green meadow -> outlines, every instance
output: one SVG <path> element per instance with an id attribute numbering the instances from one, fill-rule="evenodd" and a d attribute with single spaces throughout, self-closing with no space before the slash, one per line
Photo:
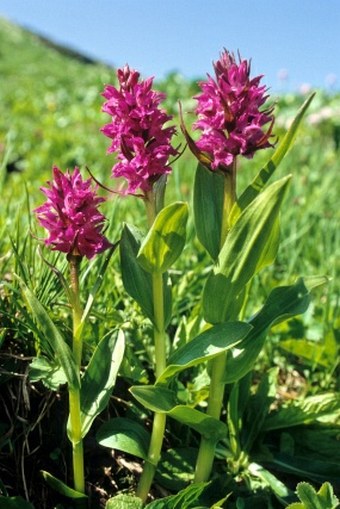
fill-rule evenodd
<path id="1" fill-rule="evenodd" d="M 124 223 L 131 224 L 146 232 L 147 226 L 142 200 L 106 192 L 105 187 L 117 191 L 118 184 L 110 176 L 115 157 L 106 153 L 109 143 L 99 129 L 110 120 L 101 110 L 105 83 L 116 83 L 115 70 L 100 62 L 88 61 L 82 56 L 53 44 L 0 19 L 0 436 L 0 508 L 44 509 L 76 507 L 46 484 L 39 472 L 45 469 L 68 484 L 71 473 L 65 466 L 69 461 L 69 446 L 64 432 L 67 418 L 67 398 L 58 360 L 48 356 L 45 364 L 38 360 L 49 350 L 47 338 L 32 318 L 21 292 L 17 276 L 31 289 L 67 336 L 71 324 L 61 282 L 53 268 L 66 272 L 66 259 L 43 246 L 44 230 L 38 226 L 33 210 L 45 201 L 40 189 L 50 179 L 53 164 L 64 170 L 79 167 L 84 177 L 94 176 L 103 187 L 98 191 L 108 199 L 100 208 L 107 218 L 106 235 L 113 244 L 119 241 Z M 190 494 L 192 474 L 192 455 L 199 442 L 195 431 L 171 418 L 167 422 L 163 461 L 152 493 L 155 509 L 224 507 L 232 509 L 280 508 L 295 500 L 294 493 L 299 482 L 308 482 L 318 491 L 324 482 L 329 482 L 339 497 L 340 491 L 340 390 L 339 379 L 340 311 L 339 281 L 340 263 L 339 197 L 340 145 L 340 93 L 318 90 L 303 119 L 295 142 L 272 179 L 291 174 L 292 180 L 282 208 L 281 221 L 281 243 L 276 260 L 253 279 L 244 313 L 250 317 L 258 311 L 274 287 L 294 284 L 299 277 L 325 276 L 324 283 L 313 290 L 311 302 L 306 312 L 272 328 L 249 380 L 250 394 L 242 430 L 258 415 L 260 420 L 249 455 L 249 468 L 246 472 L 228 457 L 228 444 L 221 439 L 217 449 L 217 464 L 212 483 L 203 494 Z M 83 261 L 81 269 L 82 297 L 85 301 L 100 273 L 104 275 L 84 333 L 84 358 L 89 360 L 99 340 L 112 330 L 123 329 L 126 340 L 125 354 L 109 404 L 95 420 L 93 430 L 85 440 L 85 459 L 88 490 L 93 508 L 102 508 L 111 495 L 134 490 L 142 462 L 135 455 L 96 445 L 95 433 L 110 417 L 127 417 L 149 428 L 151 415 L 131 396 L 130 385 L 153 383 L 151 366 L 153 353 L 150 321 L 123 288 L 118 249 L 104 267 L 106 256 Z M 167 331 L 169 344 L 180 345 L 189 341 L 199 333 L 202 323 L 200 300 L 206 275 L 213 264 L 195 234 L 192 206 L 193 181 L 196 163 L 187 147 L 180 158 L 174 162 L 167 184 L 166 201 L 180 200 L 189 203 L 189 215 L 186 246 L 169 272 L 173 295 L 173 312 Z M 161 82 L 155 80 L 156 87 L 168 95 L 164 103 L 178 129 L 175 144 L 185 148 L 185 141 L 179 126 L 178 100 L 182 105 L 186 125 L 190 130 L 198 85 L 174 73 Z M 298 93 L 273 94 L 270 99 L 275 105 L 275 137 L 280 141 L 306 97 Z M 191 367 L 188 375 L 179 376 L 174 383 L 183 400 L 204 410 L 207 396 L 204 381 L 206 374 L 200 367 Z M 271 148 L 239 163 L 238 193 L 271 156 Z M 155 501 L 176 495 L 182 489 L 183 499 L 156 505 Z M 232 390 L 230 383 L 225 394 L 227 399 Z M 331 508 L 337 505 L 319 505 L 321 509 Z"/>

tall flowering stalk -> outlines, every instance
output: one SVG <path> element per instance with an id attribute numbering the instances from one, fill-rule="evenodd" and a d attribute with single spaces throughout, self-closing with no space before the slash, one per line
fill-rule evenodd
<path id="1" fill-rule="evenodd" d="M 98 211 L 98 205 L 105 200 L 96 195 L 96 190 L 92 189 L 91 179 L 83 180 L 77 167 L 72 174 L 68 171 L 64 174 L 55 166 L 53 172 L 53 180 L 48 183 L 48 187 L 40 188 L 48 200 L 34 211 L 39 222 L 50 234 L 45 240 L 45 244 L 58 251 L 66 253 L 69 264 L 70 278 L 70 284 L 69 295 L 73 318 L 73 339 L 72 344 L 73 354 L 78 374 L 80 373 L 82 357 L 82 331 L 83 327 L 82 316 L 83 312 L 80 299 L 79 278 L 79 269 L 81 261 L 84 256 L 90 259 L 112 246 L 103 234 L 103 230 L 105 217 Z M 81 409 L 80 386 L 69 388 L 69 437 L 72 443 L 72 448 L 74 483 L 75 490 L 81 493 L 85 492 L 83 448 Z"/>
<path id="2" fill-rule="evenodd" d="M 169 144 L 176 129 L 172 126 L 165 126 L 172 117 L 159 107 L 166 95 L 152 89 L 153 79 L 140 80 L 140 73 L 126 66 L 117 72 L 119 87 L 107 85 L 103 94 L 106 100 L 102 110 L 111 116 L 111 121 L 101 131 L 113 140 L 108 152 L 117 154 L 117 162 L 112 169 L 112 177 L 123 177 L 127 182 L 127 187 L 121 194 L 131 194 L 141 197 L 145 202 L 149 228 L 153 227 L 157 214 L 164 208 L 164 189 L 166 177 L 170 172 L 169 158 L 178 155 L 178 151 Z M 165 327 L 163 270 L 150 270 L 152 277 L 152 289 L 155 356 L 155 374 L 157 379 L 166 368 L 166 334 Z M 155 412 L 148 454 L 137 490 L 137 494 L 144 502 L 147 498 L 160 457 L 166 422 L 166 414 Z"/>
<path id="3" fill-rule="evenodd" d="M 240 59 L 238 63 L 234 55 L 225 50 L 218 61 L 214 63 L 215 79 L 209 75 L 207 80 L 200 83 L 201 93 L 195 97 L 197 104 L 195 112 L 198 120 L 193 124 L 193 128 L 200 131 L 201 135 L 198 141 L 194 142 L 182 123 L 182 128 L 190 149 L 202 165 L 206 166 L 209 170 L 222 173 L 225 179 L 224 208 L 220 245 L 222 248 L 228 228 L 228 217 L 236 199 L 236 182 L 237 156 L 242 155 L 248 158 L 252 158 L 256 151 L 273 146 L 270 140 L 274 123 L 273 108 L 261 108 L 268 98 L 266 86 L 260 85 L 262 75 L 250 79 L 250 62 Z"/>
<path id="4" fill-rule="evenodd" d="M 271 108 L 262 108 L 267 98 L 266 87 L 260 84 L 262 76 L 250 78 L 250 62 L 240 58 L 238 62 L 234 55 L 225 50 L 214 64 L 215 77 L 208 76 L 207 80 L 200 83 L 201 93 L 196 97 L 197 105 L 195 112 L 198 118 L 192 127 L 202 133 L 195 143 L 186 130 L 182 121 L 182 128 L 190 148 L 201 164 L 209 170 L 223 176 L 223 199 L 220 240 L 217 252 L 222 250 L 230 227 L 230 214 L 237 199 L 236 192 L 237 156 L 252 158 L 256 151 L 272 146 L 271 140 L 274 121 Z M 222 353 L 211 362 L 211 380 L 207 414 L 219 420 L 224 394 L 227 355 Z M 203 437 L 201 441 L 196 467 L 195 481 L 207 481 L 211 472 L 215 450 L 215 442 Z M 228 319 L 236 320 L 238 314 L 235 310 Z M 222 322 L 226 317 L 221 317 Z"/>

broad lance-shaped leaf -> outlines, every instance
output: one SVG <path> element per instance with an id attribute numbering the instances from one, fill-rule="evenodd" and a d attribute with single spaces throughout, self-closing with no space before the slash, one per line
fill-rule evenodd
<path id="1" fill-rule="evenodd" d="M 214 261 L 217 260 L 220 249 L 220 241 L 222 221 L 222 217 L 224 194 L 224 176 L 220 173 L 216 171 L 210 171 L 199 163 L 195 175 L 193 203 L 194 218 L 197 237 Z"/>
<path id="2" fill-rule="evenodd" d="M 81 383 L 81 406 L 82 438 L 88 433 L 93 421 L 106 406 L 110 398 L 124 353 L 125 345 L 124 333 L 120 330 L 117 335 L 108 335 L 103 338 L 97 346 L 84 373 Z"/>
<path id="3" fill-rule="evenodd" d="M 186 225 L 188 217 L 188 207 L 186 203 L 182 202 L 176 202 L 162 209 L 157 215 L 153 224 L 141 245 L 137 257 L 138 261 L 144 270 L 151 273 L 165 273 L 177 259 L 181 253 L 184 247 L 186 238 Z"/>
<path id="4" fill-rule="evenodd" d="M 273 452 L 272 457 L 267 459 L 266 462 L 269 468 L 273 468 L 274 470 L 283 472 L 290 473 L 300 478 L 309 479 L 318 483 L 326 481 L 334 482 L 338 483 L 340 476 L 340 467 L 339 462 L 333 463 L 326 458 L 323 460 L 316 459 L 310 453 L 302 456 L 296 454 L 292 455 L 284 452 Z"/>
<path id="5" fill-rule="evenodd" d="M 274 183 L 265 190 L 242 212 L 237 221 L 231 228 L 220 253 L 214 271 L 209 277 L 204 288 L 203 299 L 203 308 L 205 320 L 210 323 L 219 323 L 228 321 L 235 312 L 235 301 L 256 272 L 263 259 L 263 253 L 267 253 L 268 242 L 272 242 L 271 236 L 276 223 L 282 202 L 290 180 L 290 175 Z M 242 298 L 238 305 L 242 307 Z"/>
<path id="6" fill-rule="evenodd" d="M 292 145 L 296 137 L 299 126 L 307 110 L 315 95 L 313 92 L 306 100 L 301 107 L 284 137 L 276 149 L 271 159 L 261 170 L 249 186 L 247 187 L 238 200 L 237 206 L 240 210 L 244 210 L 256 197 L 262 190 Z"/>
<path id="7" fill-rule="evenodd" d="M 140 248 L 142 241 L 142 236 L 133 226 L 124 225 L 120 245 L 120 251 L 122 275 L 123 283 L 126 290 L 129 294 L 140 306 L 145 315 L 154 323 L 153 297 L 152 294 L 152 275 L 143 269 L 137 259 L 137 254 Z M 164 306 L 165 324 L 167 325 L 171 318 L 171 288 L 168 282 L 167 274 L 163 274 L 164 301 Z"/>
<path id="8" fill-rule="evenodd" d="M 255 271 L 256 274 L 261 271 L 265 267 L 271 265 L 275 261 L 278 251 L 280 240 L 280 220 L 279 215 L 274 222 L 270 235 L 258 261 Z"/>
<path id="9" fill-rule="evenodd" d="M 273 430 L 301 425 L 317 421 L 320 418 L 328 416 L 329 418 L 329 422 L 336 422 L 340 417 L 340 394 L 338 393 L 331 392 L 308 397 L 301 401 L 295 401 L 272 412 L 266 418 L 263 428 L 265 430 Z"/>
<path id="10" fill-rule="evenodd" d="M 134 397 L 143 405 L 154 412 L 160 413 L 164 413 L 178 421 L 192 428 L 207 439 L 213 441 L 217 441 L 227 436 L 227 426 L 223 422 L 195 409 L 185 405 L 178 404 L 176 393 L 163 386 L 134 386 L 129 389 Z"/>
<path id="11" fill-rule="evenodd" d="M 147 430 L 137 422 L 131 419 L 117 417 L 103 423 L 100 427 L 96 434 L 96 438 L 98 443 L 103 446 L 122 451 L 140 458 L 146 460 L 148 455 L 148 449 L 150 440 L 150 436 Z"/>
<path id="12" fill-rule="evenodd" d="M 156 383 L 163 383 L 180 372 L 191 367 L 207 361 L 237 345 L 245 338 L 251 329 L 251 325 L 243 322 L 227 322 L 229 323 L 218 324 L 212 327 L 195 338 L 174 352 L 170 357 L 168 361 L 168 366 L 158 379 Z"/>
<path id="13" fill-rule="evenodd" d="M 74 358 L 71 350 L 57 327 L 52 321 L 45 309 L 30 289 L 25 285 L 21 279 L 17 276 L 26 302 L 34 318 L 45 335 L 46 339 L 59 361 L 64 372 L 70 389 L 78 389 L 80 386 L 80 381 Z"/>
<path id="14" fill-rule="evenodd" d="M 203 506 L 202 498 L 204 498 L 205 490 L 210 488 L 211 483 L 205 482 L 200 482 L 198 483 L 191 484 L 184 489 L 180 491 L 175 495 L 171 495 L 162 499 L 158 499 L 153 501 L 144 508 L 147 509 L 179 509 L 183 508 L 198 509 L 207 509 L 206 503 Z M 210 509 L 218 509 L 218 506 L 213 505 Z"/>
<path id="15" fill-rule="evenodd" d="M 87 499 L 86 495 L 75 490 L 69 487 L 63 482 L 58 479 L 46 471 L 41 471 L 42 476 L 49 486 L 59 493 L 66 497 L 73 499 Z"/>
<path id="16" fill-rule="evenodd" d="M 322 277 L 314 277 L 312 278 L 298 279 L 294 285 L 278 287 L 271 292 L 262 308 L 249 322 L 253 328 L 242 342 L 242 348 L 234 348 L 228 356 L 227 369 L 224 381 L 227 383 L 232 383 L 240 379 L 253 369 L 254 364 L 264 344 L 267 333 L 270 327 L 274 325 L 306 311 L 310 302 L 310 290 L 326 282 L 328 278 Z"/>
<path id="17" fill-rule="evenodd" d="M 262 376 L 260 382 L 257 387 L 255 394 L 250 397 L 245 413 L 243 428 L 247 430 L 243 446 L 243 450 L 248 453 L 250 453 L 260 433 L 262 433 L 263 427 L 263 423 L 268 414 L 270 407 L 275 399 L 277 391 L 277 384 L 279 369 L 278 367 L 274 367 L 265 372 Z M 234 384 L 235 388 L 240 384 Z"/>

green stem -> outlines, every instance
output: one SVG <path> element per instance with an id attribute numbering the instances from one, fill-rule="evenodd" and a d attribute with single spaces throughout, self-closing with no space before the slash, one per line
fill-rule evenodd
<path id="1" fill-rule="evenodd" d="M 69 434 L 72 445 L 72 454 L 73 466 L 74 486 L 75 490 L 84 493 L 85 491 L 84 468 L 84 460 L 81 421 L 81 412 L 80 389 L 69 390 L 70 433 Z M 73 333 L 73 341 L 72 345 L 74 357 L 79 373 L 81 369 L 82 351 L 82 333 L 83 325 L 81 320 L 82 314 L 82 309 L 80 301 L 79 280 L 79 269 L 81 258 L 80 256 L 71 255 L 68 257 L 70 270 L 70 282 L 72 293 L 72 297 Z"/>
<path id="2" fill-rule="evenodd" d="M 223 172 L 224 180 L 224 191 L 223 202 L 222 221 L 221 228 L 220 245 L 220 249 L 222 249 L 228 233 L 230 226 L 229 222 L 230 218 L 230 213 L 233 207 L 236 200 L 236 158 L 230 166 L 227 171 Z"/>
<path id="3" fill-rule="evenodd" d="M 76 491 L 83 493 L 85 492 L 84 469 L 83 443 L 81 433 L 80 404 L 80 390 L 75 390 L 69 392 L 70 425 L 70 439 L 72 443 L 72 455 L 73 467 L 74 487 Z"/>
<path id="4" fill-rule="evenodd" d="M 69 260 L 70 276 L 70 282 L 72 294 L 72 299 L 71 306 L 72 304 L 73 327 L 73 352 L 76 363 L 80 370 L 82 356 L 82 339 L 81 335 L 82 331 L 82 324 L 81 320 L 82 314 L 82 309 L 80 301 L 79 276 L 79 269 L 81 258 L 78 256 L 70 255 L 68 259 Z"/>
<path id="5" fill-rule="evenodd" d="M 207 414 L 215 419 L 219 420 L 223 401 L 225 385 L 224 381 L 227 359 L 227 354 L 223 353 L 210 362 L 211 373 L 211 378 Z M 236 158 L 224 174 L 224 191 L 220 241 L 220 251 L 226 240 L 228 232 L 230 228 L 230 213 L 236 201 Z M 216 442 L 202 437 L 197 459 L 195 473 L 195 482 L 200 482 L 209 480 L 211 473 L 215 454 Z"/>
<path id="6" fill-rule="evenodd" d="M 164 316 L 164 300 L 163 277 L 162 273 L 153 273 L 152 278 L 153 304 L 154 312 L 154 334 L 155 356 L 155 372 L 156 378 L 163 372 L 166 366 L 166 338 Z M 161 454 L 161 450 L 165 431 L 166 421 L 166 414 L 160 413 L 155 413 L 154 417 L 148 454 L 138 486 L 136 491 L 136 495 L 141 498 L 144 503 L 147 499 Z M 149 226 L 151 227 L 157 214 L 155 197 L 151 191 L 147 196 L 146 203 L 147 213 Z"/>
<path id="7" fill-rule="evenodd" d="M 152 431 L 148 454 L 138 486 L 135 494 L 145 502 L 148 496 L 153 480 L 161 454 L 161 449 L 165 430 L 166 420 L 166 414 L 155 413 L 154 418 Z"/>
<path id="8" fill-rule="evenodd" d="M 211 362 L 211 376 L 210 391 L 208 403 L 207 414 L 219 420 L 223 400 L 225 383 L 223 381 L 226 365 L 227 354 L 221 354 L 212 361 Z M 195 482 L 200 482 L 209 480 L 212 469 L 215 454 L 216 442 L 203 437 L 202 436 L 195 471 Z"/>

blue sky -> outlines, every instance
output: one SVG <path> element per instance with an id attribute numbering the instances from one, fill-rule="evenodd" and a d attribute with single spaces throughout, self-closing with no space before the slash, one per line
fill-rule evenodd
<path id="1" fill-rule="evenodd" d="M 66 44 L 86 54 L 117 66 L 127 64 L 141 71 L 144 76 L 152 75 L 161 79 L 170 71 L 177 70 L 189 78 L 201 77 L 211 70 L 211 62 L 217 59 L 221 50 L 225 47 L 231 51 L 240 51 L 243 57 L 252 59 L 252 74 L 265 74 L 264 84 L 275 90 L 297 90 L 303 84 L 309 84 L 314 87 L 340 88 L 340 0 L 83 0 L 0 0 L 0 15 L 49 37 L 56 42 Z"/>

